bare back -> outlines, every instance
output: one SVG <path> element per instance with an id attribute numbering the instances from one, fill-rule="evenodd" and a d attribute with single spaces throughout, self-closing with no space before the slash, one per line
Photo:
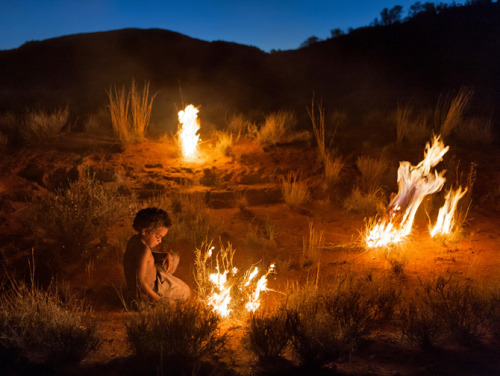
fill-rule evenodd
<path id="1" fill-rule="evenodd" d="M 138 233 L 129 239 L 123 261 L 124 272 L 127 284 L 127 287 L 132 296 L 137 296 L 139 291 L 137 289 L 149 295 L 153 293 L 152 288 L 156 279 L 157 270 L 156 270 L 154 258 L 150 248 L 142 242 Z"/>

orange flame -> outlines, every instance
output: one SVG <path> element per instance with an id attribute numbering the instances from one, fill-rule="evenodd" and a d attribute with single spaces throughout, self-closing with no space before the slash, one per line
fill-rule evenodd
<path id="1" fill-rule="evenodd" d="M 260 307 L 260 294 L 266 291 L 270 291 L 267 286 L 267 278 L 269 274 L 275 271 L 275 265 L 273 264 L 270 266 L 266 274 L 262 275 L 257 282 L 253 281 L 260 271 L 256 266 L 252 271 L 248 270 L 239 285 L 235 277 L 238 272 L 238 268 L 232 268 L 232 270 L 219 270 L 219 266 L 225 263 L 219 263 L 217 257 L 217 265 L 215 268 L 216 272 L 209 275 L 209 280 L 212 286 L 211 292 L 206 300 L 206 304 L 213 307 L 214 311 L 223 317 L 227 317 L 233 310 L 234 306 L 231 294 L 234 288 L 239 289 L 245 296 L 244 300 L 248 302 L 245 305 L 246 310 L 253 312 Z M 204 257 L 205 263 L 212 255 L 213 246 L 206 253 Z"/>
<path id="2" fill-rule="evenodd" d="M 452 230 L 455 224 L 454 217 L 454 213 L 456 209 L 458 201 L 465 195 L 467 191 L 467 186 L 463 191 L 461 186 L 456 190 L 451 190 L 447 193 L 445 197 L 445 201 L 444 205 L 440 208 L 437 221 L 434 227 L 431 231 L 431 237 L 434 237 L 436 235 L 442 235 L 449 234 Z"/>
<path id="3" fill-rule="evenodd" d="M 424 158 L 417 166 L 412 166 L 409 162 L 405 161 L 401 162 L 398 171 L 398 193 L 394 198 L 389 205 L 389 219 L 384 219 L 375 224 L 368 232 L 366 239 L 366 244 L 370 247 L 377 247 L 399 242 L 406 238 L 411 232 L 416 212 L 425 196 L 440 191 L 445 183 L 444 172 L 439 173 L 436 171 L 432 174 L 431 169 L 437 165 L 449 149 L 449 147 L 444 145 L 438 136 L 435 136 L 431 145 L 427 142 L 424 154 Z M 401 217 L 398 213 L 404 209 L 404 213 Z"/>
<path id="4" fill-rule="evenodd" d="M 184 158 L 188 160 L 193 159 L 196 155 L 198 148 L 199 135 L 197 134 L 200 128 L 199 120 L 197 115 L 200 110 L 192 105 L 188 105 L 185 109 L 178 112 L 179 123 L 183 125 L 179 127 L 178 134 L 178 138 Z"/>

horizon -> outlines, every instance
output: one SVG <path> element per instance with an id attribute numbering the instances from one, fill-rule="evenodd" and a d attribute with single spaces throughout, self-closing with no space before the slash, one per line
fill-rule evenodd
<path id="1" fill-rule="evenodd" d="M 223 41 L 256 47 L 266 52 L 273 50 L 291 50 L 296 49 L 309 38 L 314 36 L 322 40 L 331 37 L 331 30 L 340 29 L 346 33 L 351 29 L 369 26 L 385 7 L 390 9 L 397 5 L 403 6 L 402 18 L 406 17 L 411 6 L 418 1 L 379 0 L 375 1 L 365 0 L 354 1 L 342 0 L 335 1 L 321 0 L 306 1 L 302 0 L 277 0 L 270 3 L 263 0 L 247 1 L 239 0 L 214 0 L 210 1 L 194 0 L 187 2 L 175 0 L 166 3 L 159 0 L 144 2 L 133 0 L 124 1 L 114 0 L 88 0 L 83 2 L 75 0 L 53 0 L 41 2 L 34 0 L 5 0 L 0 3 L 0 50 L 16 49 L 27 42 L 45 40 L 69 35 L 111 31 L 129 28 L 146 29 L 163 29 L 206 41 Z M 436 3 L 463 5 L 462 2 L 441 1 Z"/>

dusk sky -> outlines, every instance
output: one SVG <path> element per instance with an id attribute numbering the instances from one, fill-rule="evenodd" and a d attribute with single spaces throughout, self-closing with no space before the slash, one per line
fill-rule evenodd
<path id="1" fill-rule="evenodd" d="M 113 30 L 131 27 L 138 28 L 159 28 L 178 32 L 191 37 L 208 41 L 221 40 L 254 46 L 266 51 L 273 49 L 295 49 L 308 38 L 312 36 L 324 39 L 330 36 L 330 30 L 337 28 L 344 30 L 367 26 L 377 17 L 384 8 L 391 8 L 397 5 L 403 6 L 403 18 L 415 0 L 241 0 L 63 0 L 0 0 L 0 49 L 4 50 L 18 47 L 27 41 L 42 40 L 58 36 L 81 33 Z M 434 3 L 452 3 L 452 1 L 438 1 Z"/>

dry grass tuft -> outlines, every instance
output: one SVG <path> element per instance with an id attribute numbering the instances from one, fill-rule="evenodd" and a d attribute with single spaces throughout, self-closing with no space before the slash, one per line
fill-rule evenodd
<path id="1" fill-rule="evenodd" d="M 380 189 L 374 191 L 366 192 L 361 191 L 357 186 L 352 191 L 350 195 L 345 199 L 343 205 L 346 210 L 351 212 L 360 213 L 366 215 L 373 215 L 379 212 L 384 212 L 385 210 L 384 199 Z"/>
<path id="2" fill-rule="evenodd" d="M 21 132 L 22 137 L 25 142 L 37 142 L 48 141 L 61 134 L 64 127 L 67 123 L 69 115 L 68 107 L 57 110 L 51 113 L 43 111 L 29 111 L 26 113 L 24 121 L 22 125 Z"/>
<path id="3" fill-rule="evenodd" d="M 282 184 L 282 192 L 285 203 L 291 208 L 294 208 L 300 205 L 308 202 L 310 198 L 308 186 L 306 182 L 299 180 L 299 176 L 294 172 L 289 172 L 286 176 L 281 178 Z"/>
<path id="4" fill-rule="evenodd" d="M 436 112 L 437 121 L 438 119 L 440 126 L 439 134 L 444 138 L 448 137 L 459 125 L 463 121 L 463 117 L 466 110 L 473 95 L 473 91 L 465 88 L 462 88 L 452 100 L 449 105 L 445 102 L 437 107 Z M 446 114 L 442 120 L 446 106 L 448 108 Z"/>
<path id="5" fill-rule="evenodd" d="M 267 116 L 264 123 L 260 128 L 255 125 L 251 125 L 249 128 L 249 134 L 257 143 L 263 147 L 266 147 L 278 144 L 285 141 L 285 138 L 296 125 L 296 117 L 294 113 L 290 111 L 278 111 Z"/>
<path id="6" fill-rule="evenodd" d="M 115 86 L 110 87 L 107 92 L 109 103 L 109 108 L 113 130 L 118 137 L 121 143 L 125 145 L 136 142 L 140 142 L 144 140 L 146 131 L 149 125 L 153 102 L 156 95 L 150 96 L 149 91 L 150 83 L 146 82 L 143 87 L 142 92 L 138 91 L 135 81 L 133 80 L 129 90 L 124 87 L 118 88 Z"/>
<path id="7" fill-rule="evenodd" d="M 303 236 L 303 249 L 302 254 L 300 260 L 300 268 L 306 265 L 317 264 L 320 262 L 321 250 L 323 246 L 323 231 L 319 232 L 314 229 L 312 221 L 309 221 L 309 229 L 308 236 Z"/>
<path id="8" fill-rule="evenodd" d="M 377 190 L 380 186 L 382 178 L 389 166 L 389 162 L 383 158 L 376 159 L 371 157 L 365 156 L 359 156 L 356 161 L 356 165 L 361 174 L 359 185 L 362 190 L 366 192 L 373 192 Z"/>
<path id="9" fill-rule="evenodd" d="M 229 132 L 225 131 L 217 131 L 215 135 L 216 136 L 216 140 L 215 149 L 218 153 L 224 156 L 228 157 L 232 155 L 233 139 L 233 134 Z"/>

